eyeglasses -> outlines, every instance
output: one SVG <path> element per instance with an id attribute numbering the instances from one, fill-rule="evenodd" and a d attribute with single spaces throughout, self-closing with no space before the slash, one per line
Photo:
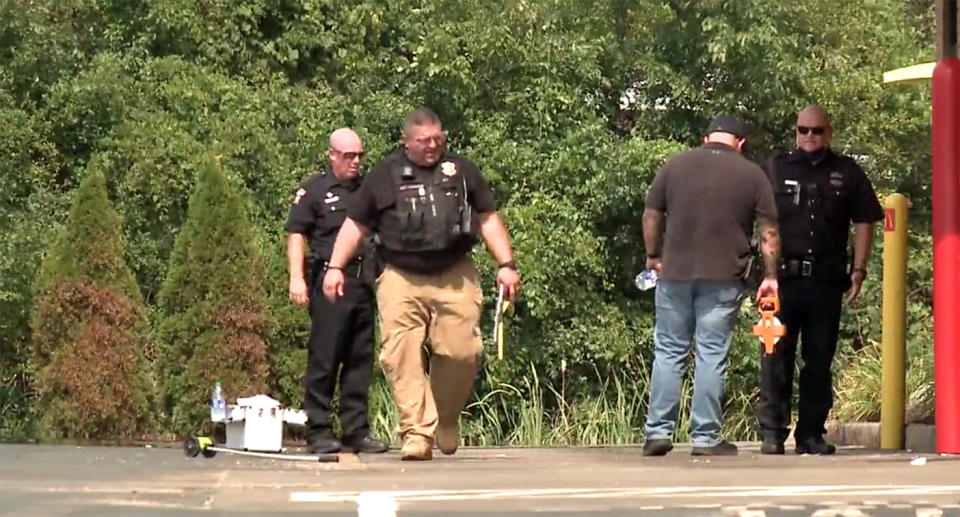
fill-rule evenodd
<path id="1" fill-rule="evenodd" d="M 424 146 L 432 144 L 439 146 L 444 144 L 446 140 L 447 136 L 446 130 L 441 133 L 434 135 L 416 138 L 414 139 L 416 143 Z"/>
<path id="2" fill-rule="evenodd" d="M 805 126 L 797 126 L 797 131 L 802 135 L 806 135 L 811 132 L 815 135 L 823 135 L 827 128 L 820 126 L 811 127 Z"/>
<path id="3" fill-rule="evenodd" d="M 345 152 L 335 149 L 331 149 L 334 153 L 338 154 L 348 161 L 351 161 L 358 158 L 363 159 L 366 153 L 362 151 L 356 152 Z"/>

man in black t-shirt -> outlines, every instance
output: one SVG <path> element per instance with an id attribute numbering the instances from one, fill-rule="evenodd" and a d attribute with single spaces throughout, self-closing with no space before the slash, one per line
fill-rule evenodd
<path id="1" fill-rule="evenodd" d="M 404 147 L 385 158 L 369 172 L 348 209 L 346 221 L 338 235 L 323 284 L 324 294 L 331 300 L 343 295 L 343 270 L 363 236 L 376 231 L 378 251 L 387 266 L 377 280 L 377 299 L 381 322 L 382 350 L 379 358 L 400 414 L 401 458 L 405 460 L 430 460 L 434 443 L 445 455 L 455 453 L 459 443 L 458 418 L 471 390 L 482 346 L 479 323 L 483 297 L 478 272 L 469 254 L 479 234 L 500 265 L 498 280 L 509 300 L 514 298 L 520 283 L 506 230 L 496 211 L 492 193 L 477 167 L 465 158 L 445 150 L 446 136 L 437 115 L 422 107 L 406 117 L 402 132 Z M 424 363 L 423 344 L 430 342 L 429 377 Z"/>
<path id="2" fill-rule="evenodd" d="M 331 134 L 327 157 L 330 173 L 315 173 L 300 186 L 291 205 L 287 221 L 290 282 L 290 299 L 300 306 L 308 306 L 311 320 L 307 365 L 304 381 L 304 410 L 308 417 L 306 435 L 308 449 L 313 453 L 353 452 L 378 453 L 387 451 L 386 445 L 370 436 L 367 400 L 372 369 L 374 333 L 372 271 L 376 269 L 375 257 L 368 253 L 355 257 L 346 267 L 347 277 L 343 298 L 332 303 L 321 295 L 320 283 L 331 254 L 337 233 L 346 217 L 346 207 L 359 186 L 359 168 L 364 155 L 362 141 L 351 129 L 341 128 Z M 339 383 L 339 412 L 343 440 L 334 437 L 331 416 L 334 392 Z M 308 240 L 311 261 L 304 261 L 304 245 Z M 311 263 L 309 270 L 303 267 L 305 262 Z"/>

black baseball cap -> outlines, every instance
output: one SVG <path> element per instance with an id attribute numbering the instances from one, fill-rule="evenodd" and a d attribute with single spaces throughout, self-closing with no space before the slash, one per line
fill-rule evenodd
<path id="1" fill-rule="evenodd" d="M 742 138 L 746 138 L 748 134 L 747 126 L 741 122 L 736 118 L 732 116 L 722 115 L 714 118 L 708 127 L 707 134 L 715 132 L 724 132 L 732 134 L 737 137 Z"/>

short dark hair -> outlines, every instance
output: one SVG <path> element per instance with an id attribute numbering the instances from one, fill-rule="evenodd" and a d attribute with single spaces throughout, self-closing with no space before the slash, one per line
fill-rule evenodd
<path id="1" fill-rule="evenodd" d="M 411 112 L 405 117 L 402 130 L 406 133 L 415 126 L 434 125 L 441 125 L 438 115 L 427 107 L 419 107 Z"/>

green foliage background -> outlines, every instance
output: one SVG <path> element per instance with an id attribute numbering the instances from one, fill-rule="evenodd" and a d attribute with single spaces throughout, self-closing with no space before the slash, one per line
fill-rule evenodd
<path id="1" fill-rule="evenodd" d="M 347 124 L 362 134 L 370 157 L 383 156 L 397 145 L 399 122 L 408 110 L 423 103 L 438 111 L 451 133 L 451 146 L 477 162 L 491 183 L 512 236 L 525 284 L 525 303 L 512 323 L 507 362 L 487 361 L 464 432 L 473 443 L 576 443 L 635 440 L 640 432 L 651 351 L 652 299 L 631 285 L 643 255 L 639 218 L 644 192 L 656 169 L 670 153 L 696 144 L 709 119 L 720 112 L 738 114 L 757 128 L 747 154 L 756 161 L 789 144 L 793 110 L 813 101 L 826 105 L 833 115 L 837 149 L 858 155 L 879 193 L 903 192 L 912 199 L 909 315 L 911 415 L 929 417 L 930 386 L 929 86 L 882 86 L 881 71 L 933 59 L 933 8 L 921 1 L 872 0 L 785 2 L 762 0 L 582 0 L 400 0 L 389 2 L 314 0 L 0 0 L 0 325 L 0 433 L 9 439 L 26 437 L 39 410 L 36 381 L 27 367 L 35 280 L 51 239 L 64 225 L 70 198 L 87 169 L 101 172 L 123 224 L 126 258 L 150 312 L 156 351 L 176 346 L 164 320 L 172 311 L 162 286 L 175 284 L 176 242 L 184 230 L 191 193 L 211 156 L 220 155 L 220 167 L 253 227 L 234 252 L 262 257 L 263 282 L 252 284 L 268 315 L 257 331 L 267 352 L 269 393 L 288 404 L 299 404 L 307 316 L 287 302 L 283 224 L 294 190 L 311 171 L 331 129 Z M 862 388 L 857 376 L 869 369 L 880 334 L 879 237 L 866 294 L 844 314 L 836 416 L 872 419 L 879 390 Z M 737 337 L 728 385 L 730 438 L 751 438 L 758 369 L 757 345 L 743 324 Z M 199 376 L 174 395 L 201 408 L 206 402 Z M 186 430 L 186 424 L 162 404 L 158 433 Z M 389 405 L 378 401 L 378 432 L 390 432 Z M 489 293 L 493 285 L 491 259 L 478 247 Z M 606 428 L 591 428 L 588 415 L 606 415 Z M 755 318 L 754 308 L 744 305 L 744 322 Z"/>

